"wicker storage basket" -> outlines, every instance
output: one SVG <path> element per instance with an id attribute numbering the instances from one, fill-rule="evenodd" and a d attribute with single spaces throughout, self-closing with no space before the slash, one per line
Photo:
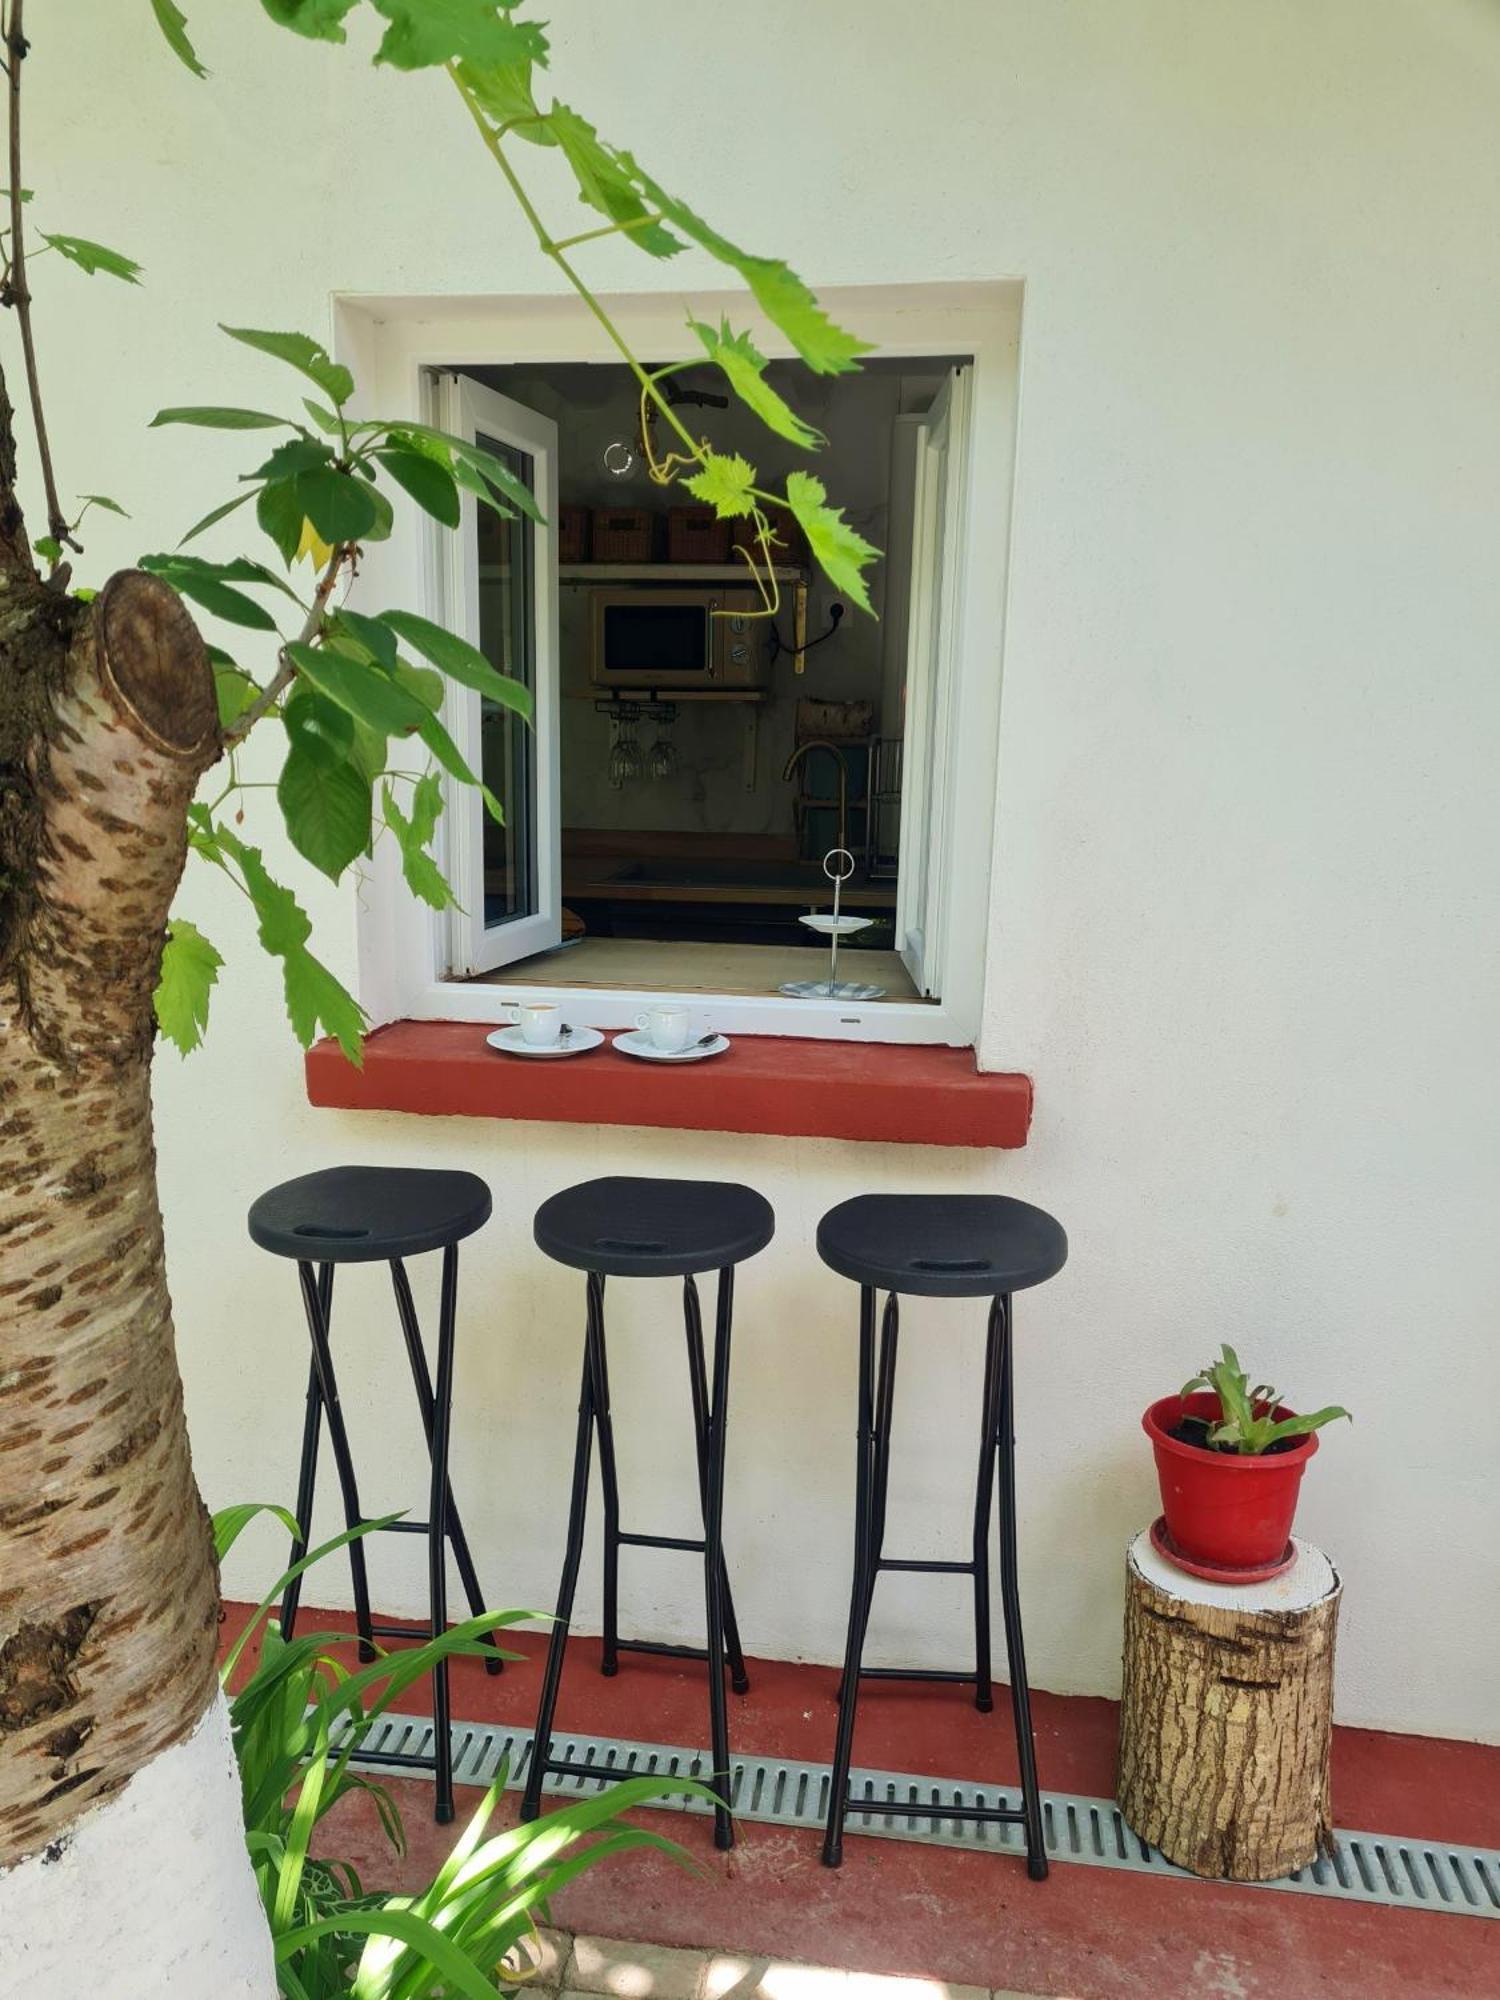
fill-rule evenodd
<path id="1" fill-rule="evenodd" d="M 710 506 L 671 507 L 667 513 L 667 558 L 672 563 L 723 563 L 729 559 L 729 522 L 718 518 Z"/>
<path id="2" fill-rule="evenodd" d="M 656 517 L 647 509 L 614 507 L 592 509 L 592 559 L 597 562 L 645 563 L 653 560 Z"/>
<path id="3" fill-rule="evenodd" d="M 775 565 L 791 567 L 806 566 L 810 560 L 810 552 L 804 534 L 795 519 L 785 513 L 774 512 L 769 516 L 772 536 L 772 558 Z M 740 517 L 731 522 L 730 553 L 743 547 L 759 567 L 762 557 L 754 521 L 749 517 Z"/>
<path id="4" fill-rule="evenodd" d="M 579 564 L 589 560 L 591 540 L 591 517 L 589 508 L 573 505 L 560 505 L 557 510 L 558 534 L 558 561 L 563 564 Z"/>

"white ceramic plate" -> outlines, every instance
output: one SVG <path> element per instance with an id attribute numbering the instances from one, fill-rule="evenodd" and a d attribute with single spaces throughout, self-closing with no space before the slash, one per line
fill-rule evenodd
<path id="1" fill-rule="evenodd" d="M 616 1050 L 645 1060 L 668 1063 L 683 1063 L 703 1060 L 722 1053 L 730 1047 L 729 1038 L 718 1033 L 712 1041 L 702 1045 L 692 1044 L 680 1050 L 664 1051 L 655 1046 L 644 1031 L 631 1030 L 616 1037 L 613 1046 Z"/>
<path id="2" fill-rule="evenodd" d="M 588 1027 L 575 1027 L 555 1044 L 533 1045 L 524 1041 L 520 1025 L 513 1025 L 487 1035 L 486 1040 L 489 1046 L 503 1053 L 532 1058 L 553 1059 L 582 1053 L 600 1046 L 605 1039 L 601 1031 Z"/>
<path id="3" fill-rule="evenodd" d="M 830 914 L 805 914 L 799 918 L 800 924 L 824 936 L 844 936 L 854 934 L 868 927 L 874 922 L 873 918 L 842 914 L 836 919 Z"/>

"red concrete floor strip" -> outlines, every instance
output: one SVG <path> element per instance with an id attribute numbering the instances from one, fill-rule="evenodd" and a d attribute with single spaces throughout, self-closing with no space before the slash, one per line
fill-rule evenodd
<path id="1" fill-rule="evenodd" d="M 1474 2000 L 1500 1995 L 1500 1923 L 1060 1864 L 1038 1886 L 1010 1859 L 851 1834 L 841 1870 L 825 1870 L 809 1832 L 743 1822 L 732 1854 L 715 1852 L 708 1822 L 677 1813 L 641 1816 L 681 1844 L 699 1866 L 687 1872 L 652 1856 L 628 1856 L 571 1884 L 552 1915 L 567 1928 L 648 1942 L 694 1946 L 1090 2000 Z M 1336 1818 L 1347 1826 L 1482 1845 L 1500 1845 L 1500 1748 L 1342 1728 L 1335 1731 L 1334 1795 Z M 1014 1782 L 1014 1747 L 1007 1704 L 982 1717 L 958 1689 L 874 1684 L 861 1695 L 855 1762 L 869 1766 Z M 583 1733 L 696 1746 L 707 1739 L 706 1697 L 701 1669 L 649 1658 L 630 1659 L 612 1681 L 599 1675 L 599 1641 L 581 1637 L 569 1649 L 558 1722 Z M 750 1694 L 730 1699 L 731 1742 L 743 1752 L 824 1761 L 831 1755 L 837 1670 L 752 1659 Z M 402 1778 L 390 1786 L 406 1818 L 410 1851 L 399 1864 L 389 1853 L 367 1799 L 350 1798 L 328 1826 L 325 1851 L 347 1855 L 377 1885 L 411 1889 L 430 1877 L 456 1834 L 433 1824 L 431 1784 Z M 1043 1788 L 1112 1797 L 1116 1720 L 1112 1702 L 1034 1694 Z M 545 1638 L 525 1632 L 506 1639 L 526 1658 L 492 1679 L 472 1660 L 453 1667 L 455 1717 L 532 1726 Z M 304 1612 L 300 1629 L 350 1629 L 348 1614 Z M 229 1606 L 225 1630 L 236 1630 L 245 1608 Z M 514 1794 L 502 1801 L 502 1823 L 515 1819 Z M 423 1706 L 415 1689 L 402 1707 Z"/>
<path id="2" fill-rule="evenodd" d="M 605 1046 L 567 1063 L 529 1063 L 500 1055 L 486 1046 L 487 1027 L 468 1023 L 403 1021 L 380 1028 L 365 1041 L 363 1068 L 354 1069 L 332 1041 L 319 1041 L 306 1054 L 308 1098 L 314 1105 L 438 1114 L 985 1148 L 1019 1148 L 1026 1143 L 1032 1108 L 1032 1081 L 1020 1073 L 980 1073 L 972 1049 L 813 1040 L 790 1037 L 736 1037 L 730 1050 L 711 1062 L 667 1067 L 643 1063 Z"/>

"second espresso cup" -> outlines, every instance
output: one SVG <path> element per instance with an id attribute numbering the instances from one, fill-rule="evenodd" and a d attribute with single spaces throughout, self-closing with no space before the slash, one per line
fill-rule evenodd
<path id="1" fill-rule="evenodd" d="M 520 1003 L 518 1010 L 519 1024 L 523 1039 L 528 1045 L 538 1047 L 552 1046 L 559 1040 L 562 1024 L 561 1011 L 555 1002 Z"/>
<path id="2" fill-rule="evenodd" d="M 637 1028 L 646 1035 L 654 1048 L 664 1053 L 674 1053 L 686 1047 L 690 1036 L 690 1013 L 685 1006 L 668 1005 L 652 1008 L 639 1014 L 636 1019 Z"/>

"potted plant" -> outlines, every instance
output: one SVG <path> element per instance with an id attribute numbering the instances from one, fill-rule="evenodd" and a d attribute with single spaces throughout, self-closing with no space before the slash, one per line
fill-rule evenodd
<path id="1" fill-rule="evenodd" d="M 1276 1389 L 1264 1384 L 1252 1388 L 1233 1348 L 1225 1343 L 1219 1359 L 1183 1386 L 1182 1392 L 1151 1404 L 1142 1421 L 1153 1445 L 1165 1519 L 1167 1552 L 1210 1572 L 1273 1572 L 1284 1563 L 1303 1471 L 1318 1447 L 1317 1430 L 1350 1412 L 1336 1405 L 1302 1416 L 1282 1406 Z"/>

